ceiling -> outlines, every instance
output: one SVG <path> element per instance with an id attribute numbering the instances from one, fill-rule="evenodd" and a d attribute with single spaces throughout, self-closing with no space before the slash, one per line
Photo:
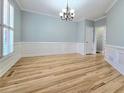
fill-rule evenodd
<path id="1" fill-rule="evenodd" d="M 74 9 L 76 14 L 75 19 L 75 20 L 79 20 L 88 19 L 93 20 L 99 18 L 103 16 L 105 16 L 106 12 L 112 5 L 115 1 L 116 0 L 69 0 L 69 6 Z M 16 0 L 20 6 L 22 10 L 34 12 L 55 17 L 59 17 L 59 11 L 60 13 L 62 9 L 66 7 L 66 0 Z"/>

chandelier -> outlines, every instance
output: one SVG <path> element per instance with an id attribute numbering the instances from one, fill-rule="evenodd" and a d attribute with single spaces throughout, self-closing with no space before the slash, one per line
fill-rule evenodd
<path id="1" fill-rule="evenodd" d="M 75 17 L 75 13 L 74 9 L 71 9 L 68 5 L 68 0 L 67 1 L 67 5 L 65 9 L 62 9 L 62 13 L 61 11 L 60 14 L 59 14 L 62 20 L 68 21 L 72 21 L 74 18 Z"/>

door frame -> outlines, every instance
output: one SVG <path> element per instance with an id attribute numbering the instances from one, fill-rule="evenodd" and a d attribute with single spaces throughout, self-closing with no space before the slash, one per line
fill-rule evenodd
<path id="1" fill-rule="evenodd" d="M 97 50 L 97 38 L 96 29 L 97 27 L 95 25 L 94 32 L 94 39 L 95 37 L 94 41 L 95 39 L 94 44 L 94 54 L 96 54 Z M 106 39 L 105 42 L 103 42 L 104 44 L 103 43 L 104 47 L 102 48 L 104 48 L 102 52 L 103 56 L 105 52 Z M 107 36 L 107 29 L 106 25 L 102 25 L 104 26 L 98 26 L 101 27 L 105 27 L 105 31 L 106 29 L 105 33 Z M 106 38 L 107 40 L 107 37 L 105 37 Z"/>

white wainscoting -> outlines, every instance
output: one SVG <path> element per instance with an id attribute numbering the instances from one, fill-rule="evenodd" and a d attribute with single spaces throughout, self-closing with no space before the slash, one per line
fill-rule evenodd
<path id="1" fill-rule="evenodd" d="M 77 43 L 77 53 L 82 54 L 80 55 L 85 55 L 84 44 L 85 43 Z"/>
<path id="2" fill-rule="evenodd" d="M 1 59 L 0 60 L 0 77 L 4 75 L 13 65 L 15 65 L 18 60 L 22 57 L 29 57 L 36 56 L 51 55 L 61 54 L 72 53 L 79 53 L 83 55 L 84 55 L 84 43 L 80 43 L 66 42 L 15 42 L 14 47 L 14 53 L 13 53 L 10 55 Z"/>
<path id="3" fill-rule="evenodd" d="M 10 55 L 1 59 L 0 60 L 0 77 L 4 75 L 14 64 L 15 66 L 15 64 L 21 57 L 21 42 L 15 42 L 14 47 L 14 53 L 13 53 Z"/>
<path id="4" fill-rule="evenodd" d="M 122 74 L 124 75 L 124 47 L 117 46 L 107 45 L 105 47 L 105 60 L 109 63 Z"/>
<path id="5" fill-rule="evenodd" d="M 80 52 L 83 52 L 83 45 L 81 46 L 80 44 L 71 42 L 22 42 L 22 53 L 23 57 L 35 56 L 50 55 L 58 54 L 73 53 L 79 53 L 84 54 Z M 82 46 L 82 50 L 81 48 Z M 77 49 L 78 48 L 80 49 Z M 80 50 L 82 51 L 79 51 Z"/>

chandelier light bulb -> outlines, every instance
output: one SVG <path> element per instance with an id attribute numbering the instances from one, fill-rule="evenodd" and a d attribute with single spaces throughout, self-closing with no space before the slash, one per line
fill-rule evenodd
<path id="1" fill-rule="evenodd" d="M 67 12 L 67 9 L 62 9 L 62 12 L 65 13 Z"/>
<path id="2" fill-rule="evenodd" d="M 70 14 L 74 17 L 75 17 L 75 13 Z"/>
<path id="3" fill-rule="evenodd" d="M 73 13 L 75 12 L 74 9 L 71 9 L 70 12 Z"/>
<path id="4" fill-rule="evenodd" d="M 59 14 L 62 18 L 63 14 L 61 11 Z"/>

